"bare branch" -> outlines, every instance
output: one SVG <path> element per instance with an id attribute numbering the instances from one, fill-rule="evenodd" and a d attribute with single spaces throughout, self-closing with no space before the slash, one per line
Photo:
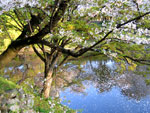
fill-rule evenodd
<path id="1" fill-rule="evenodd" d="M 60 0 L 55 0 L 54 7 L 52 10 L 52 14 L 51 15 L 49 24 L 50 28 L 50 33 L 51 31 L 51 30 L 53 19 L 54 15 L 56 11 L 56 9 Z"/>
<path id="2" fill-rule="evenodd" d="M 55 27 L 57 23 L 62 17 L 63 16 L 68 5 L 68 3 L 72 0 L 61 0 L 61 2 L 58 9 L 54 15 L 50 22 L 52 22 L 52 25 L 50 27 L 51 29 Z"/>
<path id="3" fill-rule="evenodd" d="M 136 0 L 132 0 L 133 2 L 136 6 L 137 10 L 139 14 L 140 15 L 141 15 L 138 3 L 137 4 Z"/>
<path id="4" fill-rule="evenodd" d="M 129 56 L 125 56 L 123 57 L 128 58 L 132 60 L 133 61 L 143 64 L 150 65 L 150 60 L 140 59 L 136 59 Z"/>
<path id="5" fill-rule="evenodd" d="M 1 18 L 0 20 L 3 25 L 6 32 L 8 36 L 12 43 L 12 41 L 13 41 L 9 33 L 5 24 Z"/>
<path id="6" fill-rule="evenodd" d="M 45 49 L 43 44 L 40 46 L 39 44 L 37 44 L 38 46 L 41 50 L 43 52 L 43 55 L 44 55 L 45 59 L 47 58 L 45 57 L 46 55 Z M 42 46 L 42 47 L 41 47 Z"/>
<path id="7" fill-rule="evenodd" d="M 21 32 L 23 31 L 18 27 L 9 22 L 9 24 Z"/>
<path id="8" fill-rule="evenodd" d="M 72 56 L 77 57 L 77 53 L 75 53 L 75 52 L 68 49 L 66 49 L 62 47 L 49 42 L 45 40 L 38 41 L 40 42 L 38 43 L 43 44 L 49 47 L 55 49 L 53 50 L 57 50 L 65 54 L 71 55 Z"/>
<path id="9" fill-rule="evenodd" d="M 17 29 L 23 28 L 23 26 L 21 26 L 15 18 L 11 15 L 7 13 L 6 15 L 12 18 L 20 28 Z"/>
<path id="10" fill-rule="evenodd" d="M 58 66 L 60 67 L 61 66 L 66 62 L 69 57 L 69 55 L 67 55 L 60 63 Z"/>
<path id="11" fill-rule="evenodd" d="M 32 47 L 34 51 L 37 55 L 37 57 L 38 55 L 40 59 L 44 62 L 47 61 L 45 59 L 38 51 L 35 47 L 34 44 Z"/>
<path id="12" fill-rule="evenodd" d="M 18 9 L 14 10 L 14 12 L 18 20 L 23 27 L 25 25 L 22 23 L 17 11 L 19 10 L 16 10 Z M 20 14 L 21 14 L 21 13 L 20 12 Z"/>

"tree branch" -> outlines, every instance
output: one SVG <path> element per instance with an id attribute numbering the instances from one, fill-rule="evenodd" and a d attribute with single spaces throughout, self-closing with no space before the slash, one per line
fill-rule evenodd
<path id="1" fill-rule="evenodd" d="M 116 28 L 119 28 L 133 21 L 134 21 L 138 20 L 147 15 L 150 14 L 150 12 L 146 12 L 148 13 L 144 13 L 144 14 L 134 18 L 127 21 L 121 24 L 118 24 Z"/>
<path id="2" fill-rule="evenodd" d="M 20 28 L 17 27 L 21 31 L 22 28 L 24 27 L 22 26 L 17 21 L 13 16 L 7 13 L 6 15 L 10 17 L 16 22 L 17 25 L 18 25 Z M 21 29 L 20 28 L 21 28 Z"/>
<path id="3" fill-rule="evenodd" d="M 78 53 L 80 55 L 81 55 L 88 51 L 102 42 L 113 32 L 113 29 L 111 30 L 101 39 L 94 44 L 90 47 L 81 49 Z M 147 15 L 150 14 L 150 12 L 148 12 L 144 14 L 129 20 L 121 24 L 118 24 L 116 28 L 118 29 L 119 28 L 133 21 L 138 20 Z"/>
<path id="4" fill-rule="evenodd" d="M 14 12 L 18 20 L 23 27 L 25 25 L 22 23 L 17 11 L 19 10 L 16 10 L 18 9 L 14 10 Z M 21 14 L 21 13 L 20 12 L 20 14 Z"/>
<path id="5" fill-rule="evenodd" d="M 140 11 L 139 6 L 136 0 L 132 0 L 133 2 L 136 6 L 137 10 L 139 14 L 140 15 L 141 15 Z"/>
<path id="6" fill-rule="evenodd" d="M 133 61 L 143 64 L 150 65 L 150 60 L 138 59 L 133 58 L 129 56 L 125 56 L 123 57 L 128 58 L 132 60 Z"/>
<path id="7" fill-rule="evenodd" d="M 60 67 L 61 66 L 66 62 L 69 57 L 69 55 L 67 55 L 67 57 L 66 55 L 64 59 L 63 57 L 63 59 L 58 66 Z"/>
<path id="8" fill-rule="evenodd" d="M 58 9 L 54 15 L 51 20 L 52 24 L 52 25 L 49 27 L 54 28 L 60 19 L 61 19 L 65 12 L 68 5 L 68 3 L 72 0 L 62 0 L 60 4 Z"/>
<path id="9" fill-rule="evenodd" d="M 35 47 L 34 44 L 32 47 L 34 51 L 37 55 L 37 57 L 38 55 L 40 59 L 44 62 L 47 61 L 45 59 L 38 51 Z"/>
<path id="10" fill-rule="evenodd" d="M 13 41 L 8 31 L 6 26 L 3 21 L 3 20 L 0 19 L 1 23 L 3 23 L 4 28 L 8 36 L 12 43 L 12 41 Z"/>

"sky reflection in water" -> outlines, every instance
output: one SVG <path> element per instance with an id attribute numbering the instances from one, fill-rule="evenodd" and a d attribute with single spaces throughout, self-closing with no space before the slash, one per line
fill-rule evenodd
<path id="1" fill-rule="evenodd" d="M 100 93 L 97 88 L 96 89 L 94 83 L 86 84 L 87 81 L 86 81 L 82 83 L 84 84 L 85 82 L 85 89 L 84 93 L 79 93 L 72 91 L 69 87 L 68 89 L 67 87 L 65 91 L 61 91 L 60 96 L 64 101 L 62 101 L 63 104 L 68 106 L 74 109 L 82 109 L 83 111 L 83 113 L 150 113 L 150 95 L 148 94 L 147 94 L 138 100 L 139 99 L 134 99 L 130 97 L 123 95 L 122 90 L 119 86 L 115 85 L 110 88 L 111 89 Z M 114 66 L 114 62 L 108 61 L 105 65 L 109 68 L 115 69 L 111 67 Z M 94 62 L 93 67 L 97 67 Z M 86 68 L 89 66 L 84 66 L 86 67 L 85 70 L 89 70 Z M 132 89 L 137 86 L 133 86 L 135 87 L 131 87 Z M 65 101 L 70 101 L 72 102 L 67 102 Z M 136 91 L 138 88 L 134 90 Z M 127 89 L 127 93 L 129 93 L 128 91 Z M 91 71 L 90 68 L 89 71 Z M 88 65 L 87 63 L 86 65 Z M 143 91 L 142 89 L 141 91 Z"/>
<path id="2" fill-rule="evenodd" d="M 62 98 L 65 97 L 67 98 L 63 99 L 64 100 L 69 100 L 71 101 L 70 104 L 65 102 L 62 103 L 74 109 L 83 109 L 83 113 L 150 113 L 150 96 L 148 96 L 144 98 L 139 101 L 132 99 L 129 100 L 128 98 L 122 95 L 119 89 L 120 88 L 114 87 L 108 92 L 100 93 L 102 94 L 98 93 L 97 92 L 95 87 L 91 86 L 90 87 L 86 89 L 86 91 L 87 95 L 80 94 L 74 93 L 70 93 L 69 89 L 66 90 L 60 94 Z"/>
<path id="3" fill-rule="evenodd" d="M 56 80 L 56 87 L 51 88 L 53 89 L 51 94 L 54 96 L 59 97 L 63 100 L 68 101 L 72 101 L 69 103 L 65 102 L 61 102 L 64 104 L 74 109 L 82 109 L 84 113 L 150 113 L 150 85 L 147 86 L 145 83 L 145 78 L 141 75 L 139 76 L 128 71 L 122 74 L 118 74 L 116 71 L 116 65 L 114 61 L 112 60 L 99 60 L 85 59 L 85 60 L 74 62 L 69 62 L 65 64 L 66 68 L 59 70 L 60 75 L 56 76 L 57 77 L 52 80 Z M 15 77 L 14 80 L 16 81 L 20 80 L 23 75 L 27 73 L 32 76 L 32 73 L 28 73 L 30 72 L 34 72 L 35 76 L 37 72 L 37 76 L 34 77 L 35 82 L 35 86 L 36 85 L 40 87 L 40 83 L 44 80 L 40 77 L 42 76 L 41 70 L 43 70 L 39 64 L 39 60 L 38 63 L 34 63 L 33 59 L 27 67 L 27 63 L 21 64 L 18 66 L 14 67 L 10 66 L 4 69 L 4 77 L 8 78 L 9 80 L 9 75 L 11 75 L 11 77 Z M 144 67 L 137 67 L 137 71 L 142 71 L 146 72 L 147 69 L 146 66 L 142 66 Z M 34 71 L 29 71 L 26 69 L 30 68 L 30 69 Z M 150 79 L 150 74 L 146 76 Z M 62 75 L 66 79 L 66 80 L 62 79 Z M 64 86 L 66 87 L 64 91 Z M 68 82 L 65 81 L 67 80 Z M 75 84 L 78 83 L 80 84 Z M 36 61 L 37 62 L 37 58 Z"/>

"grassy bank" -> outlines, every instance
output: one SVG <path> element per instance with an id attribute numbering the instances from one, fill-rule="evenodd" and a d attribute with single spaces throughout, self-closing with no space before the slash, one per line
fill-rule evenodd
<path id="1" fill-rule="evenodd" d="M 30 87 L 26 87 L 20 88 L 23 86 L 19 86 L 12 82 L 4 78 L 0 77 L 0 108 L 0 112 L 7 112 L 9 111 L 13 113 L 16 112 L 31 112 L 36 113 L 34 112 L 41 113 L 64 113 L 62 112 L 71 113 L 75 113 L 76 111 L 71 109 L 66 106 L 62 105 L 60 99 L 56 99 L 48 98 L 50 99 L 45 99 L 36 94 L 34 94 L 34 92 L 27 93 L 26 90 L 28 89 L 25 89 Z M 7 101 L 2 101 L 2 100 L 6 100 Z M 13 93 L 13 97 L 12 97 L 12 93 Z M 7 96 L 10 95 L 11 95 L 11 96 Z M 15 90 L 15 94 L 14 92 Z M 1 106 L 2 105 L 4 106 Z"/>
<path id="2" fill-rule="evenodd" d="M 16 84 L 2 77 L 0 77 L 0 93 L 3 93 L 9 90 L 15 89 L 17 86 Z"/>

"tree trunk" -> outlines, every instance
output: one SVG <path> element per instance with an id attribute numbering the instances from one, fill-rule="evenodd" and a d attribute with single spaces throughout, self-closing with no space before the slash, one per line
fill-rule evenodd
<path id="1" fill-rule="evenodd" d="M 22 34 L 17 38 L 18 40 L 13 41 L 7 49 L 7 50 L 3 52 L 0 56 L 0 69 L 4 67 L 12 60 L 23 47 L 33 44 L 38 43 L 45 35 L 49 33 L 49 29 L 52 30 L 53 30 L 54 26 L 55 28 L 57 24 L 63 16 L 68 5 L 68 3 L 72 0 L 62 0 L 60 3 L 59 7 L 56 12 L 53 16 L 53 17 L 47 25 L 40 31 L 36 34 L 27 38 L 25 38 L 27 31 L 22 32 Z M 31 21 L 34 20 L 36 20 L 32 18 Z M 34 24 L 35 24 L 37 23 L 32 23 Z M 33 24 L 32 28 L 34 26 Z M 31 23 L 33 22 L 29 22 Z"/>
<path id="2" fill-rule="evenodd" d="M 44 74 L 46 75 L 44 75 L 46 80 L 44 82 L 44 87 L 42 91 L 42 95 L 43 94 L 45 98 L 48 98 L 50 94 L 51 88 L 52 83 L 53 79 L 54 68 L 56 64 L 59 57 L 59 53 L 57 53 L 53 56 L 50 57 L 54 57 L 52 59 L 54 60 L 50 61 L 50 59 L 48 59 L 46 60 L 45 65 L 45 70 Z M 48 56 L 46 57 L 48 58 Z"/>
<path id="3" fill-rule="evenodd" d="M 0 69 L 4 67 L 6 67 L 4 66 L 10 63 L 8 62 L 12 62 L 11 61 L 15 56 L 16 58 L 16 56 L 20 50 L 22 48 L 18 47 L 17 49 L 12 47 L 9 48 L 4 52 L 0 55 Z"/>
<path id="4" fill-rule="evenodd" d="M 21 40 L 16 40 L 11 43 L 8 47 L 0 56 L 0 69 L 4 67 L 14 58 L 15 58 L 18 53 L 22 48 L 27 46 L 33 43 L 28 43 L 29 41 L 29 39 L 23 39 Z"/>
<path id="5" fill-rule="evenodd" d="M 45 98 L 48 98 L 51 90 L 51 86 L 53 78 L 52 77 L 53 73 L 52 69 L 51 71 L 49 71 L 45 81 L 44 80 L 44 85 L 43 92 L 42 92 Z"/>
<path id="6" fill-rule="evenodd" d="M 46 98 L 48 98 L 50 94 L 52 81 L 54 79 L 52 78 L 53 72 L 53 67 L 50 67 L 50 64 L 48 60 L 46 63 L 45 61 L 45 64 L 44 75 L 45 73 L 44 78 L 45 78 L 44 82 L 44 86 L 42 92 L 43 96 Z"/>

